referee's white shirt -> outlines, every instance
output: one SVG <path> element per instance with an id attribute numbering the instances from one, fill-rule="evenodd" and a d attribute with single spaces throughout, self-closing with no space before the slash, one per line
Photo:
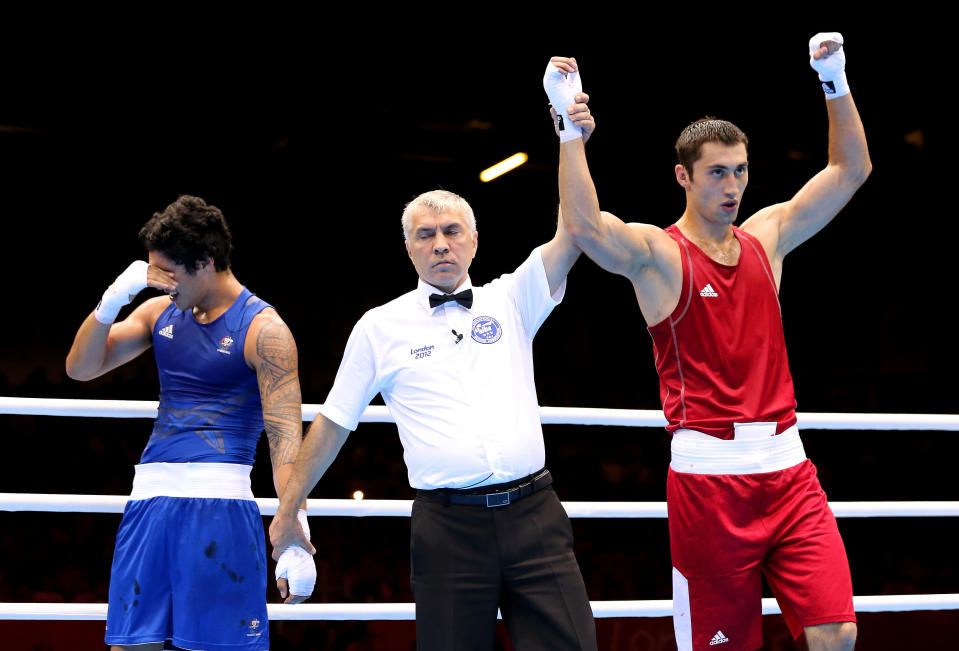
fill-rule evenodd
<path id="1" fill-rule="evenodd" d="M 528 475 L 545 466 L 545 452 L 534 381 L 532 341 L 541 324 L 565 295 L 566 280 L 551 297 L 539 246 L 514 273 L 504 275 L 483 287 L 472 287 L 469 276 L 456 292 L 473 288 L 474 302 L 469 310 L 452 301 L 430 309 L 429 295 L 442 292 L 420 280 L 416 289 L 364 314 L 353 328 L 331 392 L 319 412 L 339 425 L 354 431 L 365 407 L 380 392 L 398 428 L 413 489 L 456 488 L 505 482 Z"/>

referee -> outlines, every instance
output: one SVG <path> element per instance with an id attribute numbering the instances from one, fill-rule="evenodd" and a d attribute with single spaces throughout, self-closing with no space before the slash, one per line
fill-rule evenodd
<path id="1" fill-rule="evenodd" d="M 493 650 L 498 607 L 513 645 L 520 650 L 596 650 L 595 623 L 574 551 L 570 521 L 551 486 L 534 384 L 531 343 L 541 324 L 564 296 L 566 275 L 580 253 L 562 228 L 513 272 L 482 286 L 473 286 L 467 273 L 478 245 L 474 212 L 462 197 L 440 189 L 419 196 L 407 205 L 402 219 L 408 253 L 419 276 L 416 289 L 365 313 L 352 331 L 331 392 L 306 436 L 270 531 L 276 554 L 293 544 L 315 551 L 302 534 L 296 519 L 296 509 L 329 466 L 371 399 L 380 392 L 398 427 L 411 486 L 416 489 L 411 518 L 411 560 L 418 649 L 432 651 Z M 581 125 L 588 136 L 594 123 L 585 109 Z"/>

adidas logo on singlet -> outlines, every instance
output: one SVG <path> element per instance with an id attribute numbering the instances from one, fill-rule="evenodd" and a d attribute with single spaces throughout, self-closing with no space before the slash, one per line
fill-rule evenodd
<path id="1" fill-rule="evenodd" d="M 172 339 L 174 338 L 173 331 L 173 323 L 164 327 L 159 330 L 158 334 L 167 338 Z"/>
<path id="2" fill-rule="evenodd" d="M 728 642 L 729 640 L 720 630 L 714 635 L 709 644 L 713 646 Z"/>
<path id="3" fill-rule="evenodd" d="M 712 288 L 711 284 L 707 284 L 700 292 L 700 296 L 705 297 L 718 297 L 718 293 Z"/>

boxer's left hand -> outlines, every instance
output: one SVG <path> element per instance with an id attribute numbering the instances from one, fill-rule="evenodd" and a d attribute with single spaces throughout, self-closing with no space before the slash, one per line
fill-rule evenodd
<path id="1" fill-rule="evenodd" d="M 845 53 L 842 48 L 843 38 L 839 32 L 819 32 L 809 40 L 810 60 L 810 66 L 820 74 L 820 80 L 828 81 L 833 79 L 845 70 Z"/>
<path id="2" fill-rule="evenodd" d="M 819 32 L 809 40 L 810 65 L 819 75 L 820 80 L 823 84 L 823 88 L 829 98 L 834 98 L 847 94 L 849 90 L 844 71 L 846 61 L 842 35 L 837 32 Z"/>
<path id="3" fill-rule="evenodd" d="M 316 580 L 316 568 L 313 556 L 299 546 L 290 546 L 281 554 L 276 567 L 276 583 L 281 597 L 285 603 L 294 604 L 300 603 L 312 595 Z"/>
<path id="4" fill-rule="evenodd" d="M 303 601 L 311 595 L 316 581 L 316 568 L 312 555 L 316 551 L 309 542 L 310 530 L 305 509 L 299 509 L 297 513 L 297 527 L 299 536 L 288 536 L 279 531 L 279 523 L 275 517 L 270 527 L 271 541 L 275 547 L 273 556 L 277 561 L 275 575 L 277 587 L 285 603 L 295 604 Z M 292 545 L 281 547 L 283 539 L 290 537 Z M 274 525 L 278 525 L 275 531 Z"/>

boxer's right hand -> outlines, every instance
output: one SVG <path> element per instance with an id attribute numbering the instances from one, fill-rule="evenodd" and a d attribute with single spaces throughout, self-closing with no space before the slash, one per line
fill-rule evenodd
<path id="1" fill-rule="evenodd" d="M 567 108 L 567 114 L 574 124 L 581 129 L 584 143 L 588 142 L 591 135 L 595 129 L 595 119 L 592 115 L 588 107 L 589 95 L 581 92 L 576 94 L 573 99 L 575 103 Z M 558 114 L 555 109 L 551 106 L 550 111 L 554 124 L 554 130 L 558 136 L 560 136 Z"/>
<path id="2" fill-rule="evenodd" d="M 153 265 L 149 265 L 147 271 L 147 286 L 158 289 L 172 295 L 176 295 L 177 285 L 174 273 L 162 269 Z"/>
<path id="3" fill-rule="evenodd" d="M 568 113 L 568 107 L 577 103 L 575 99 L 578 93 L 582 93 L 582 83 L 579 77 L 578 68 L 575 59 L 563 57 L 553 57 L 548 64 L 544 75 L 543 84 L 551 104 L 559 118 L 558 131 L 561 142 L 566 142 L 583 136 L 582 131 Z"/>

